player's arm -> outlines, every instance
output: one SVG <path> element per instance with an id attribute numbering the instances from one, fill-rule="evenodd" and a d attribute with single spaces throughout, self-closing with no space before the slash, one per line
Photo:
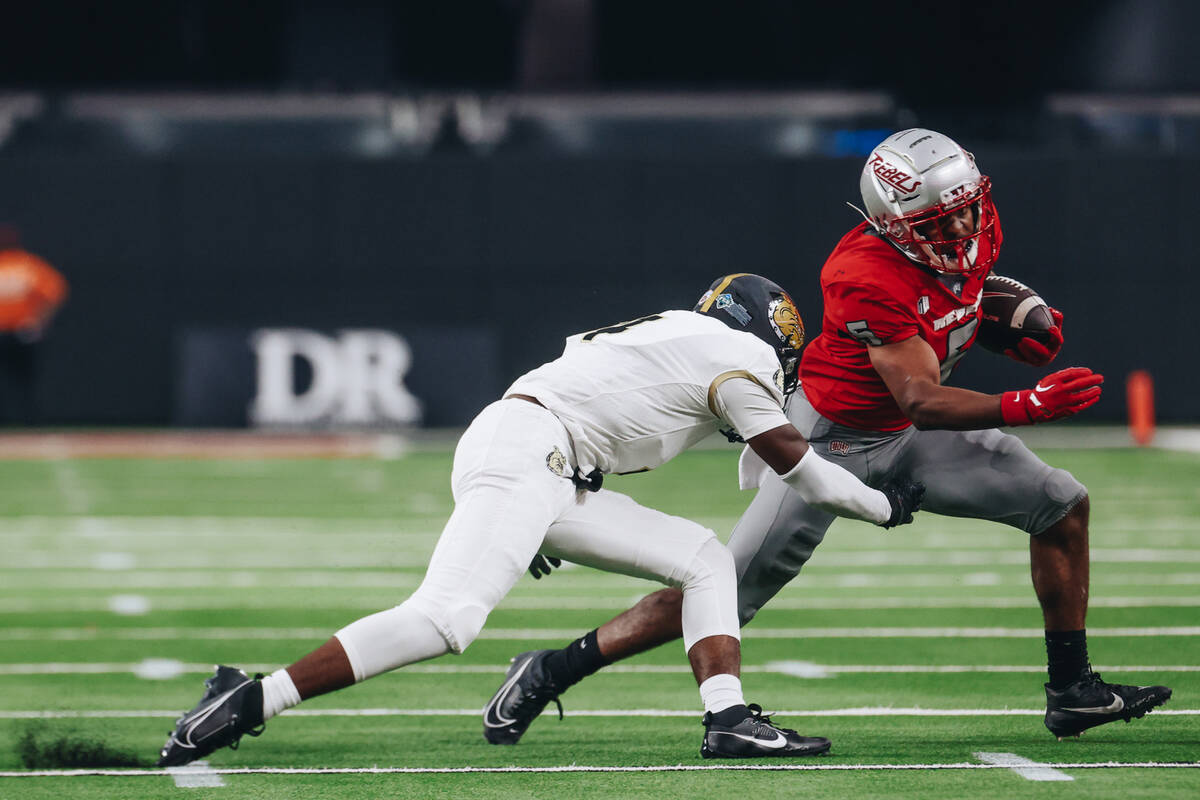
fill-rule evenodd
<path id="1" fill-rule="evenodd" d="M 993 395 L 940 384 L 940 366 L 931 346 L 917 335 L 898 342 L 868 348 L 869 360 L 888 388 L 903 413 L 919 429 L 977 430 L 1007 425 L 1020 425 L 1049 421 L 1073 415 L 1098 401 L 1103 376 L 1081 367 L 1068 368 L 1047 376 L 1032 389 Z"/>
<path id="2" fill-rule="evenodd" d="M 1001 396 L 987 394 L 940 384 L 940 365 L 933 349 L 924 339 L 915 335 L 898 342 L 877 346 L 868 346 L 868 354 L 873 367 L 887 386 L 904 415 L 919 429 L 975 430 L 1002 426 L 1004 422 L 1001 412 Z"/>
<path id="3" fill-rule="evenodd" d="M 912 512 L 918 510 L 925 488 L 908 480 L 889 483 L 882 491 L 870 488 L 844 468 L 820 458 L 800 432 L 789 422 L 775 399 L 762 386 L 747 378 L 725 380 L 715 393 L 721 417 L 729 422 L 746 440 L 748 446 L 774 471 L 810 504 L 834 514 L 868 521 L 887 527 L 912 522 Z"/>

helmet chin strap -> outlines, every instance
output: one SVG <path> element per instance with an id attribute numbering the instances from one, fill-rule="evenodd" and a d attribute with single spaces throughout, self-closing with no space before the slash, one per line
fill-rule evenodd
<path id="1" fill-rule="evenodd" d="M 892 237 L 888 236 L 886 229 L 876 221 L 870 217 L 859 207 L 847 201 L 846 204 L 863 216 L 864 220 L 878 233 L 883 240 L 892 246 L 905 257 L 912 261 L 916 264 L 932 268 L 927 263 L 923 261 L 913 252 L 894 241 Z"/>
<path id="2" fill-rule="evenodd" d="M 878 233 L 885 234 L 883 227 L 876 221 L 867 215 L 867 213 L 857 206 L 847 200 L 846 205 L 858 212 Z"/>

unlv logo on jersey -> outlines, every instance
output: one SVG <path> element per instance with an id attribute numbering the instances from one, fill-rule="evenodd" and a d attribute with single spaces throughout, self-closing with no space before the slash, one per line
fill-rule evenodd
<path id="1" fill-rule="evenodd" d="M 923 183 L 897 167 L 890 165 L 877 153 L 872 153 L 871 160 L 871 167 L 875 175 L 884 182 L 907 194 L 912 194 Z"/>
<path id="2" fill-rule="evenodd" d="M 934 320 L 932 324 L 933 331 L 939 331 L 944 328 L 960 321 L 968 315 L 974 315 L 979 308 L 982 296 L 970 305 L 958 307 L 952 310 L 944 316 Z"/>

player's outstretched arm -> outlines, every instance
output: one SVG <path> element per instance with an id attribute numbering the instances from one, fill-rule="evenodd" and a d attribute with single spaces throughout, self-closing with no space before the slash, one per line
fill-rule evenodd
<path id="1" fill-rule="evenodd" d="M 834 514 L 868 521 L 886 527 L 909 523 L 923 498 L 924 486 L 911 481 L 895 481 L 885 486 L 883 491 L 870 488 L 847 470 L 818 456 L 798 430 L 789 423 L 747 439 L 747 445 L 809 504 Z"/>
<path id="2" fill-rule="evenodd" d="M 1099 397 L 1103 377 L 1084 367 L 1074 367 L 1048 375 L 1032 389 L 994 395 L 940 385 L 940 368 L 933 350 L 925 340 L 915 336 L 900 342 L 867 348 L 872 364 L 889 389 L 903 413 L 919 429 L 975 430 L 1010 425 L 1022 425 L 1051 421 L 1075 414 L 1094 404 Z"/>

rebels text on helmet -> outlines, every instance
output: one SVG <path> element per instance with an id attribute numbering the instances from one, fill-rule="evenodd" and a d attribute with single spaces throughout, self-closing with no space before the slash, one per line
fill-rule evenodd
<path id="1" fill-rule="evenodd" d="M 870 166 L 875 175 L 881 180 L 903 192 L 911 194 L 923 183 L 919 180 L 897 167 L 888 164 L 879 153 L 874 152 L 871 157 Z"/>

